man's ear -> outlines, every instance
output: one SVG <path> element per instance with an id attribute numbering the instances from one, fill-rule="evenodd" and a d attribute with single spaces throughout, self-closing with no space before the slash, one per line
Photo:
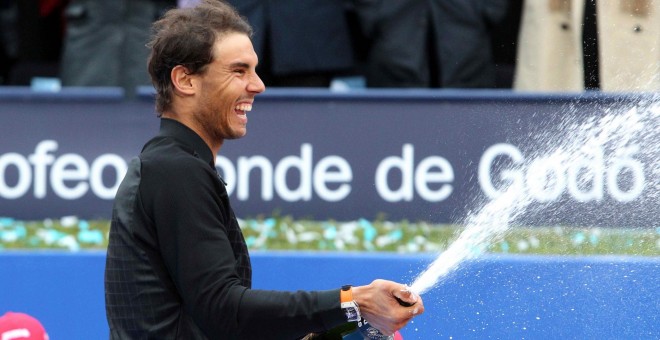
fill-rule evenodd
<path id="1" fill-rule="evenodd" d="M 171 74 L 171 79 L 175 92 L 177 92 L 186 95 L 190 95 L 195 93 L 195 76 L 190 73 L 187 68 L 181 65 L 177 65 L 172 69 Z"/>

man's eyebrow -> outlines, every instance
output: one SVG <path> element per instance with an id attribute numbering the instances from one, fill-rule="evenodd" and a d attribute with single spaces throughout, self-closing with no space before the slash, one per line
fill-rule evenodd
<path id="1" fill-rule="evenodd" d="M 230 68 L 250 68 L 250 65 L 248 63 L 242 62 L 235 62 L 230 64 Z"/>

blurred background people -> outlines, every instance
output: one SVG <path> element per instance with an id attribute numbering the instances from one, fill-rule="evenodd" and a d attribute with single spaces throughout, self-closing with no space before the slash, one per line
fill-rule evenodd
<path id="1" fill-rule="evenodd" d="M 660 91 L 660 0 L 525 0 L 524 5 L 518 47 L 518 57 L 515 76 L 515 89 L 526 91 L 581 91 L 586 90 L 619 91 Z"/>
<path id="2" fill-rule="evenodd" d="M 349 28 L 343 2 L 339 0 L 228 0 L 254 28 L 253 42 L 260 61 L 257 72 L 267 86 L 322 87 L 328 87 L 334 77 L 349 73 L 354 66 L 354 59 Z"/>
<path id="3" fill-rule="evenodd" d="M 509 0 L 406 0 L 392 1 L 354 0 L 353 4 L 360 30 L 367 46 L 363 51 L 367 87 L 493 88 L 510 86 L 512 70 L 502 69 L 503 80 L 498 80 L 497 57 L 509 57 L 512 65 L 514 56 L 511 52 L 516 39 L 505 39 L 516 34 L 507 34 L 507 30 L 517 30 L 518 2 Z"/>
<path id="4" fill-rule="evenodd" d="M 0 0 L 0 85 L 7 84 L 9 83 L 9 71 L 17 58 L 18 50 L 17 26 L 18 12 L 17 5 L 15 0 Z"/>
<path id="5" fill-rule="evenodd" d="M 61 13 L 65 0 L 0 0 L 0 83 L 7 85 L 29 85 L 32 77 L 57 77 L 63 33 L 64 29 Z"/>
<path id="6" fill-rule="evenodd" d="M 134 95 L 136 87 L 151 84 L 145 65 L 149 51 L 146 46 L 150 32 L 150 25 L 168 9 L 176 6 L 176 0 L 70 0 L 64 13 L 67 26 L 61 63 L 61 81 L 64 86 L 118 86 L 124 88 L 128 97 Z"/>
<path id="7" fill-rule="evenodd" d="M 254 44 L 261 61 L 258 71 L 268 86 L 311 87 L 329 87 L 336 78 L 357 78 L 359 87 L 401 87 L 508 88 L 512 86 L 517 32 L 522 0 L 406 0 L 388 1 L 366 0 L 227 0 L 255 27 Z M 151 85 L 144 69 L 147 50 L 145 45 L 150 24 L 170 7 L 192 5 L 199 0 L 25 0 L 11 7 L 17 0 L 0 0 L 1 13 L 16 13 L 6 9 L 18 7 L 16 43 L 6 39 L 3 45 L 16 48 L 4 48 L 2 73 L 4 84 L 29 85 L 32 78 L 41 76 L 59 78 L 63 86 L 121 86 L 129 97 L 134 94 L 136 86 Z M 3 20 L 3 24 L 11 24 L 12 20 Z"/>
<path id="8" fill-rule="evenodd" d="M 255 27 L 254 44 L 261 61 L 258 71 L 268 86 L 327 87 L 337 78 L 352 77 L 362 79 L 365 87 L 422 88 L 513 88 L 524 91 L 659 91 L 660 84 L 660 0 L 402 0 L 392 1 L 370 0 L 227 0 Z M 169 8 L 198 0 L 0 0 L 0 85 L 29 85 L 35 77 L 60 78 L 63 86 L 121 86 L 130 97 L 138 86 L 151 84 L 143 67 L 148 53 L 145 45 L 151 23 Z"/>

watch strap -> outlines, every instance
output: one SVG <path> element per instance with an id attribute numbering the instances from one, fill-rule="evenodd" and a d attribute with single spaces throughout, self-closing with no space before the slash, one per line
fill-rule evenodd
<path id="1" fill-rule="evenodd" d="M 344 285 L 346 286 L 342 286 L 340 293 L 340 301 L 341 303 L 353 301 L 352 286 L 348 285 Z"/>
<path id="2" fill-rule="evenodd" d="M 353 298 L 352 289 L 353 288 L 349 285 L 341 287 L 343 288 L 340 291 L 340 301 L 341 307 L 345 314 L 348 322 L 357 322 L 361 320 L 361 315 L 360 311 L 359 306 Z"/>

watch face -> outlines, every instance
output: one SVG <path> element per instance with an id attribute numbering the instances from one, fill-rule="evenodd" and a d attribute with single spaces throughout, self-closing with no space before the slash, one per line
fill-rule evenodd
<path id="1" fill-rule="evenodd" d="M 357 319 L 358 315 L 356 309 L 354 308 L 346 308 L 345 311 L 346 316 L 348 320 L 353 320 Z"/>

